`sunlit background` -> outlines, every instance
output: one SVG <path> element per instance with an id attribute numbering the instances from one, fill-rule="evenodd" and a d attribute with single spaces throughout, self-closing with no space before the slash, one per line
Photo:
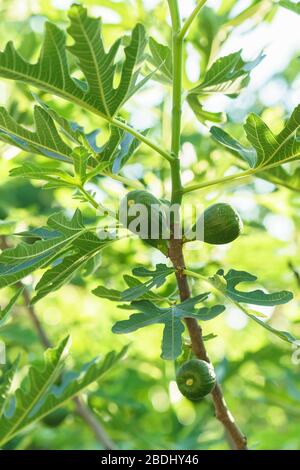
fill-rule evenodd
<path id="1" fill-rule="evenodd" d="M 68 286 L 40 301 L 36 306 L 36 312 L 52 341 L 56 342 L 70 331 L 72 338 L 72 360 L 75 367 L 98 355 L 131 343 L 126 361 L 114 370 L 99 387 L 91 388 L 85 399 L 121 449 L 150 449 L 223 449 L 228 447 L 221 428 L 214 418 L 211 401 L 193 404 L 179 394 L 174 379 L 174 364 L 160 359 L 161 326 L 154 326 L 126 336 L 112 335 L 111 328 L 114 322 L 123 318 L 126 311 L 118 309 L 114 303 L 94 297 L 90 292 L 99 285 L 120 289 L 125 286 L 121 276 L 137 265 L 151 266 L 166 261 L 162 254 L 143 245 L 140 240 L 118 241 L 103 253 L 97 271 L 91 276 L 77 275 Z M 219 94 L 205 99 L 205 110 L 227 113 L 225 128 L 237 137 L 244 138 L 242 125 L 250 111 L 258 113 L 275 132 L 279 132 L 286 118 L 300 101 L 300 76 L 299 59 L 300 27 L 299 16 L 269 0 L 209 0 L 201 17 L 192 28 L 186 48 L 185 86 L 189 87 L 198 82 L 208 64 L 215 58 L 241 50 L 244 60 L 252 60 L 263 51 L 266 58 L 253 70 L 249 86 L 234 100 Z M 248 437 L 250 447 L 260 449 L 300 449 L 299 425 L 300 409 L 299 359 L 292 346 L 271 335 L 233 307 L 227 306 L 225 314 L 203 325 L 205 334 L 214 333 L 218 337 L 206 343 L 230 407 Z M 270 291 L 286 289 L 294 291 L 294 300 L 285 306 L 257 308 L 271 325 L 300 337 L 299 284 L 297 273 L 300 268 L 299 245 L 300 187 L 290 190 L 258 178 L 236 185 L 218 186 L 190 195 L 190 201 L 198 200 L 205 206 L 217 201 L 231 202 L 240 212 L 245 224 L 244 234 L 233 244 L 215 247 L 198 244 L 196 248 L 187 250 L 187 263 L 191 267 L 212 275 L 220 267 L 246 270 L 258 276 L 259 282 Z M 71 215 L 79 204 L 68 189 L 44 190 L 41 184 L 8 177 L 9 170 L 25 159 L 38 161 L 42 159 L 5 144 L 0 144 L 0 218 L 4 222 L 0 234 L 13 243 L 17 240 L 7 234 L 43 225 L 50 214 L 62 208 Z M 68 0 L 0 0 L 0 50 L 9 39 L 14 41 L 24 57 L 32 61 L 37 58 L 46 20 L 58 22 L 64 29 L 67 25 L 67 10 L 72 2 Z M 144 23 L 148 33 L 164 44 L 171 40 L 166 1 L 153 0 L 135 1 L 85 0 L 90 14 L 103 17 L 105 43 L 110 45 L 118 35 L 129 32 L 137 21 Z M 209 138 L 209 124 L 199 123 L 188 106 L 184 106 L 182 144 L 183 182 L 188 183 L 205 178 L 214 179 L 237 171 L 237 160 Z M 125 106 L 124 117 L 139 129 L 151 128 L 151 137 L 167 148 L 170 144 L 170 89 L 152 80 Z M 51 449 L 98 448 L 94 436 L 73 413 L 71 404 L 65 419 L 58 427 L 52 427 L 42 422 L 10 444 L 10 448 Z M 26 375 L 28 361 L 40 357 L 42 349 L 24 307 L 20 302 L 10 323 L 1 331 L 0 339 L 6 343 L 8 357 L 23 353 L 21 374 Z M 168 197 L 170 188 L 169 166 L 143 146 L 122 172 L 126 177 L 143 179 L 149 190 L 159 197 Z M 0 105 L 6 105 L 18 121 L 32 127 L 33 98 L 29 87 L 0 79 Z M 43 100 L 70 119 L 75 119 L 88 130 L 102 128 L 99 143 L 108 135 L 105 123 L 61 100 L 42 93 Z M 116 198 L 127 192 L 121 183 L 104 179 L 91 185 L 98 201 L 113 206 Z M 187 17 L 195 5 L 193 0 L 180 0 L 182 17 Z M 236 20 L 249 6 L 259 5 L 255 13 L 240 24 Z M 9 288 L 0 291 L 0 302 L 5 304 L 13 290 Z M 29 289 L 35 285 L 41 272 L 24 280 Z M 82 205 L 81 209 L 88 220 L 95 217 L 94 210 Z M 218 36 L 219 44 L 213 55 L 210 40 Z M 204 287 L 194 282 L 193 291 L 198 294 Z M 296 162 L 286 168 L 291 173 L 298 167 Z"/>

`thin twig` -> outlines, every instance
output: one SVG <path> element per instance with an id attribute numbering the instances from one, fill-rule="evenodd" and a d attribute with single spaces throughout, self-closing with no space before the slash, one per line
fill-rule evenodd
<path id="1" fill-rule="evenodd" d="M 194 9 L 191 14 L 187 19 L 184 24 L 179 34 L 179 36 L 182 40 L 185 37 L 188 31 L 194 20 L 197 16 L 201 9 L 205 4 L 208 1 L 206 0 L 200 0 L 199 2 Z"/>
<path id="2" fill-rule="evenodd" d="M 75 403 L 77 413 L 86 423 L 92 430 L 99 444 L 107 450 L 111 450 L 116 449 L 116 445 L 108 435 L 100 423 L 95 417 L 88 407 L 84 404 L 79 395 L 71 400 Z M 52 347 L 52 344 L 39 319 L 35 311 L 35 308 L 30 303 L 30 297 L 27 289 L 25 288 L 23 291 L 23 297 L 27 312 L 38 335 L 41 343 L 45 349 Z"/>
<path id="3" fill-rule="evenodd" d="M 43 328 L 35 311 L 34 307 L 30 303 L 30 297 L 27 288 L 24 288 L 22 293 L 27 313 L 36 331 L 42 345 L 45 349 L 51 348 L 52 344 Z M 23 284 L 19 283 L 20 288 L 22 286 L 23 288 Z"/>
<path id="4" fill-rule="evenodd" d="M 92 430 L 98 442 L 107 450 L 116 450 L 117 448 L 116 444 L 112 440 L 108 435 L 103 427 L 99 421 L 90 410 L 83 402 L 81 398 L 78 396 L 73 398 L 76 408 L 78 414 Z"/>
<path id="5" fill-rule="evenodd" d="M 214 180 L 209 180 L 206 182 L 199 183 L 188 185 L 183 188 L 183 193 L 186 194 L 190 192 L 207 188 L 213 186 L 221 184 L 229 183 L 235 181 L 244 181 L 246 178 L 254 176 L 260 177 L 259 174 L 271 169 L 273 169 L 279 166 L 280 162 L 276 161 L 275 162 L 268 164 L 257 166 L 258 167 L 248 169 L 241 172 L 230 175 L 225 176 Z M 296 158 L 294 154 L 293 156 L 284 160 L 284 162 L 281 161 L 281 163 L 288 163 Z"/>
<path id="6" fill-rule="evenodd" d="M 300 286 L 300 275 L 299 271 L 295 268 L 291 260 L 290 262 L 289 260 L 288 265 L 293 274 L 295 279 L 298 286 L 299 288 Z"/>

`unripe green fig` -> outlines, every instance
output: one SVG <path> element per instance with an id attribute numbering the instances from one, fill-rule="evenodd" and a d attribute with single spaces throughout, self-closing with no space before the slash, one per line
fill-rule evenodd
<path id="1" fill-rule="evenodd" d="M 213 390 L 216 383 L 216 375 L 213 366 L 205 361 L 197 359 L 192 359 L 181 365 L 177 371 L 176 378 L 177 385 L 181 393 L 190 400 L 197 401 L 202 399 Z"/>
<path id="2" fill-rule="evenodd" d="M 134 233 L 144 240 L 148 244 L 158 249 L 166 254 L 168 250 L 167 239 L 168 237 L 166 217 L 162 203 L 153 195 L 147 191 L 143 190 L 133 190 L 127 194 L 121 202 L 119 218 L 121 223 Z"/>
<path id="3" fill-rule="evenodd" d="M 58 408 L 43 418 L 43 421 L 47 426 L 52 427 L 58 427 L 65 420 L 69 413 L 67 409 L 63 408 Z"/>
<path id="4" fill-rule="evenodd" d="M 216 203 L 205 210 L 200 217 L 197 222 L 193 227 L 193 231 L 196 232 L 196 225 L 203 228 L 203 241 L 209 244 L 218 245 L 230 243 L 236 239 L 241 233 L 243 226 L 242 221 L 238 213 L 230 204 L 224 203 Z M 192 240 L 198 239 L 196 235 Z"/>

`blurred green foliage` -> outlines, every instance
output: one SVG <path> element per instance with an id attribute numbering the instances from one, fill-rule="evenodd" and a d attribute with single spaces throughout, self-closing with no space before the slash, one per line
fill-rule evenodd
<path id="1" fill-rule="evenodd" d="M 219 424 L 213 417 L 213 406 L 209 399 L 195 404 L 180 396 L 174 381 L 174 365 L 160 359 L 161 326 L 157 325 L 124 337 L 114 335 L 110 329 L 115 322 L 124 318 L 124 311 L 117 309 L 114 303 L 95 297 L 90 292 L 100 284 L 117 289 L 125 286 L 121 275 L 130 273 L 132 266 L 160 262 L 162 255 L 138 241 L 124 240 L 104 251 L 99 268 L 93 276 L 75 277 L 71 284 L 39 302 L 35 308 L 38 316 L 54 344 L 69 331 L 73 339 L 72 356 L 75 366 L 130 342 L 130 349 L 125 363 L 116 367 L 101 386 L 92 388 L 86 398 L 90 406 L 100 418 L 107 432 L 121 449 L 224 449 L 228 447 Z M 225 314 L 206 324 L 204 334 L 215 333 L 217 337 L 206 343 L 230 408 L 249 440 L 250 449 L 300 449 L 299 427 L 300 407 L 300 354 L 289 345 L 272 336 L 229 306 Z M 291 331 L 300 338 L 300 286 L 297 274 L 300 269 L 300 196 L 296 193 L 256 178 L 239 186 L 229 185 L 191 194 L 187 197 L 205 205 L 220 200 L 231 203 L 239 209 L 246 225 L 244 235 L 231 245 L 220 247 L 198 246 L 187 251 L 187 263 L 191 268 L 202 269 L 209 275 L 220 267 L 240 269 L 255 273 L 267 288 L 293 290 L 295 297 L 291 304 L 264 309 L 275 328 Z M 42 159 L 0 144 L 0 220 L 15 222 L 15 232 L 43 225 L 49 214 L 61 207 L 71 214 L 78 204 L 67 189 L 45 191 L 37 182 L 30 183 L 8 177 L 9 170 L 25 159 L 37 161 Z M 14 40 L 26 58 L 34 60 L 37 56 L 45 18 L 64 24 L 66 20 L 65 9 L 70 5 L 69 1 L 0 0 L 0 49 L 10 39 Z M 291 103 L 279 96 L 274 105 L 266 107 L 263 90 L 272 83 L 288 94 L 299 87 L 299 60 L 291 50 L 287 66 L 275 71 L 259 88 L 246 90 L 235 103 L 228 98 L 220 104 L 228 113 L 228 130 L 239 138 L 240 123 L 249 111 L 258 112 L 276 130 L 281 128 L 285 115 L 290 112 Z M 131 29 L 137 21 L 141 21 L 149 34 L 166 44 L 170 38 L 166 2 L 85 0 L 85 4 L 93 14 L 103 14 L 105 38 L 111 44 L 117 35 Z M 198 178 L 218 178 L 236 166 L 236 160 L 207 137 L 207 128 L 197 122 L 190 111 L 185 110 L 183 125 L 183 179 L 188 182 L 194 174 Z M 19 449 L 91 449 L 99 447 L 92 433 L 72 411 L 72 403 L 58 427 L 42 421 L 24 435 L 13 440 L 7 447 Z M 230 13 L 235 2 L 222 0 L 218 13 L 207 7 L 191 30 L 188 54 L 199 63 L 199 74 L 210 60 L 211 54 L 230 36 L 234 17 Z M 124 115 L 139 123 L 147 113 L 143 127 L 153 126 L 152 134 L 168 148 L 170 137 L 168 130 L 170 105 L 167 88 L 152 83 L 127 105 Z M 6 343 L 8 356 L 11 361 L 21 352 L 21 374 L 25 375 L 28 361 L 40 356 L 42 349 L 24 306 L 19 302 L 10 323 L 1 330 L 0 339 Z M 138 175 L 155 194 L 165 197 L 168 183 L 162 188 L 161 180 L 168 172 L 167 164 L 143 145 L 126 168 L 126 176 Z M 5 104 L 19 121 L 31 126 L 33 99 L 25 86 L 0 80 L 0 103 Z M 240 34 L 246 35 L 263 22 L 268 43 L 268 29 L 280 14 L 269 2 L 247 2 L 258 11 L 242 25 Z M 89 130 L 100 126 L 104 131 L 99 138 L 105 137 L 105 124 L 83 111 L 78 117 L 78 110 L 58 99 L 47 96 L 47 102 L 69 119 L 75 118 Z M 109 205 L 112 196 L 126 191 L 121 184 L 103 181 L 97 190 L 103 202 Z M 5 304 L 14 289 L 8 288 L 0 291 L 0 302 Z M 29 287 L 36 283 L 39 275 L 24 280 Z M 87 207 L 81 207 L 86 217 L 93 217 L 93 212 Z M 185 84 L 193 82 L 186 70 Z M 284 15 L 288 19 L 293 13 L 286 11 Z M 199 287 L 196 282 L 193 287 L 196 294 Z M 8 237 L 9 243 L 14 243 L 14 237 Z"/>

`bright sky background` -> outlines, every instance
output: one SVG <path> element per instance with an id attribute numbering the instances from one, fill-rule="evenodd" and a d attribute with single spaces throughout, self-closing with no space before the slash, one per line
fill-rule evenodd
<path id="1" fill-rule="evenodd" d="M 290 111 L 300 102 L 300 83 L 296 83 L 292 89 L 287 89 L 285 82 L 281 80 L 269 80 L 273 76 L 286 68 L 292 58 L 299 52 L 300 38 L 300 25 L 299 16 L 286 9 L 280 8 L 271 24 L 263 23 L 255 27 L 253 31 L 248 32 L 249 26 L 247 22 L 235 30 L 221 51 L 222 56 L 242 49 L 244 60 L 253 60 L 262 50 L 267 57 L 251 72 L 251 81 L 249 85 L 239 98 L 234 101 L 220 94 L 207 100 L 205 105 L 208 110 L 215 111 L 232 111 L 237 114 L 237 120 L 244 120 L 243 111 L 250 107 L 255 97 L 257 91 L 259 91 L 260 98 L 266 107 L 282 104 Z M 139 104 L 143 104 L 143 118 L 145 127 L 151 126 L 155 118 L 152 113 L 153 107 L 160 102 L 162 97 L 159 87 L 154 85 L 151 89 L 140 95 L 134 103 L 131 110 L 133 112 L 132 123 L 138 125 L 141 121 L 141 116 L 138 111 L 135 116 L 134 108 Z M 190 79 L 198 77 L 199 69 L 199 62 L 198 57 L 191 49 L 187 68 Z M 196 0 L 180 0 L 182 17 L 187 17 L 196 4 Z M 235 15 L 249 6 L 249 0 L 238 0 L 236 6 Z M 107 22 L 113 20 L 111 11 L 97 7 Z M 144 0 L 145 8 L 151 10 L 160 0 Z M 220 0 L 208 0 L 207 5 L 216 8 L 220 5 Z M 149 102 L 149 112 L 145 113 L 145 108 Z"/>
<path id="2" fill-rule="evenodd" d="M 247 60 L 253 59 L 263 50 L 267 57 L 251 73 L 251 83 L 242 94 L 241 98 L 235 101 L 235 106 L 247 107 L 249 98 L 259 89 L 262 102 L 267 106 L 272 106 L 284 101 L 286 107 L 292 110 L 300 101 L 300 83 L 295 84 L 294 88 L 287 90 L 282 82 L 277 80 L 269 81 L 273 75 L 285 69 L 291 60 L 300 50 L 300 25 L 299 16 L 286 9 L 280 8 L 271 24 L 263 23 L 250 32 L 246 32 L 249 26 L 246 22 L 234 31 L 220 53 L 226 55 L 241 49 L 243 50 L 243 58 Z M 233 102 L 227 98 L 220 95 L 207 101 L 208 109 L 218 111 L 231 107 Z M 196 3 L 194 0 L 184 0 L 179 3 L 185 7 L 181 8 L 183 16 L 187 16 L 189 11 L 193 9 Z M 198 70 L 197 62 L 191 57 L 189 64 L 189 74 L 197 76 Z M 249 4 L 249 0 L 238 0 L 236 13 L 246 8 Z M 220 4 L 220 0 L 209 0 L 206 5 L 217 8 Z M 157 3 L 157 0 L 146 0 L 146 4 Z"/>
<path id="3" fill-rule="evenodd" d="M 260 98 L 266 107 L 275 105 L 283 102 L 290 112 L 300 101 L 300 83 L 295 84 L 294 89 L 286 89 L 286 85 L 280 80 L 269 80 L 274 74 L 285 69 L 291 59 L 299 51 L 300 39 L 300 23 L 299 16 L 281 7 L 277 13 L 275 19 L 269 24 L 263 23 L 259 25 L 251 32 L 247 32 L 250 23 L 245 23 L 234 31 L 220 53 L 224 55 L 243 49 L 243 59 L 249 60 L 254 59 L 262 50 L 266 55 L 265 59 L 251 72 L 251 83 L 238 100 L 233 101 L 226 97 L 219 95 L 206 101 L 206 108 L 213 111 L 219 111 L 231 109 L 233 105 L 235 109 L 249 108 L 256 91 L 260 91 Z M 143 106 L 149 104 L 150 113 L 148 115 L 149 122 L 145 122 L 145 127 L 151 126 L 153 119 L 151 115 L 151 107 L 160 101 L 162 95 L 155 85 L 151 92 L 147 92 L 146 96 L 142 93 Z M 101 7 L 101 1 L 95 2 L 95 7 L 90 7 L 93 13 L 102 16 L 104 22 L 119 22 L 118 14 L 106 7 Z M 199 67 L 198 56 L 194 57 L 192 50 L 188 64 L 189 78 L 198 77 Z M 188 16 L 195 6 L 196 0 L 179 0 L 181 11 L 183 18 Z M 51 0 L 53 7 L 64 10 L 68 9 L 74 0 Z M 236 4 L 235 15 L 249 6 L 250 0 L 238 0 Z M 158 4 L 161 0 L 143 0 L 144 7 L 150 10 Z M 208 0 L 207 5 L 217 9 L 222 0 Z M 133 121 L 140 122 L 140 117 L 133 117 Z M 147 118 L 145 112 L 143 118 Z"/>
<path id="4" fill-rule="evenodd" d="M 237 119 L 244 120 L 245 114 L 250 107 L 258 92 L 261 100 L 266 107 L 271 107 L 283 103 L 290 112 L 300 101 L 300 79 L 290 90 L 284 81 L 270 78 L 285 69 L 293 57 L 299 52 L 300 38 L 300 25 L 299 16 L 281 7 L 270 24 L 262 23 L 252 31 L 248 32 L 249 24 L 245 23 L 234 31 L 222 50 L 220 55 L 226 55 L 242 49 L 244 60 L 252 60 L 263 50 L 266 56 L 264 60 L 252 71 L 250 84 L 240 97 L 234 101 L 220 94 L 205 101 L 205 108 L 212 111 L 229 111 L 231 116 L 239 116 Z M 130 122 L 137 128 L 144 128 L 151 127 L 157 119 L 156 109 L 164 95 L 160 85 L 154 83 L 143 91 L 128 104 L 131 114 Z M 276 237 L 282 240 L 289 240 L 294 229 L 288 219 L 283 219 L 281 215 L 274 214 L 266 222 L 266 228 Z M 186 184 L 194 177 L 193 173 L 188 169 L 189 165 L 196 157 L 195 151 L 192 145 L 187 143 L 183 147 L 183 180 Z M 101 0 L 94 2 L 95 6 L 90 8 L 92 14 L 102 16 L 104 22 L 119 22 L 118 14 L 110 9 L 101 7 Z M 248 212 L 257 206 L 251 194 L 239 192 L 239 200 L 234 203 L 241 210 Z M 190 79 L 199 77 L 199 57 L 190 49 L 190 57 L 187 66 Z M 243 327 L 247 321 L 246 316 L 238 316 L 236 311 L 229 311 L 227 321 L 233 327 L 238 329 Z M 183 17 L 187 17 L 197 3 L 193 0 L 179 0 Z M 136 163 L 129 166 L 124 170 L 125 176 L 134 177 L 141 176 L 142 168 L 140 164 Z M 68 9 L 74 0 L 51 0 L 52 7 L 64 10 Z M 44 19 L 33 16 L 31 26 L 38 31 L 42 30 Z M 249 0 L 237 0 L 236 5 L 236 14 L 249 6 Z M 144 0 L 144 7 L 151 10 L 160 0 Z M 218 8 L 221 0 L 210 0 L 206 3 L 213 8 Z M 0 102 L 5 100 L 5 88 L 0 88 Z M 116 192 L 120 189 L 120 184 L 109 181 L 110 189 L 114 184 Z M 100 189 L 94 186 L 100 201 L 102 196 Z M 209 133 L 208 129 L 198 124 L 202 132 Z M 12 148 L 9 155 L 12 157 L 17 149 Z M 263 186 L 262 193 L 268 183 L 257 182 Z M 22 11 L 18 11 L 15 16 L 22 15 Z M 157 188 L 152 187 L 154 195 Z M 25 5 L 28 0 L 23 0 Z M 158 258 L 155 262 L 162 261 Z"/>

